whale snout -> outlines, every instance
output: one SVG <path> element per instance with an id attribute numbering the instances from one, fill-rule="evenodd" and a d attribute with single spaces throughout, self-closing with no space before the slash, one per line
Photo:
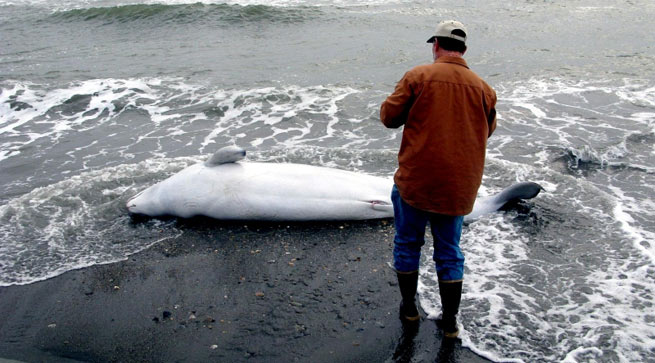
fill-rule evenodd
<path id="1" fill-rule="evenodd" d="M 146 191 L 142 191 L 137 194 L 129 199 L 126 204 L 129 213 L 134 214 L 143 214 L 143 213 L 139 207 L 141 205 L 139 197 Z"/>

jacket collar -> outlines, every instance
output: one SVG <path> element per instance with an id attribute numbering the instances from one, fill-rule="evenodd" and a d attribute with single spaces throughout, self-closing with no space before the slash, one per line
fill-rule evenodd
<path id="1" fill-rule="evenodd" d="M 469 68 L 464 58 L 460 57 L 446 56 L 441 56 L 434 62 L 437 63 L 449 63 L 456 64 Z"/>

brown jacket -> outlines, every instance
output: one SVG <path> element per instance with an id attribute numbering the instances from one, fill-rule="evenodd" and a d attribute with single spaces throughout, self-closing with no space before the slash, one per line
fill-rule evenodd
<path id="1" fill-rule="evenodd" d="M 390 128 L 404 127 L 401 145 L 398 157 L 399 165 L 394 180 L 404 201 L 416 208 L 430 212 L 451 215 L 465 215 L 471 212 L 481 182 L 485 159 L 487 139 L 496 128 L 496 95 L 493 89 L 478 76 L 469 69 L 464 59 L 457 57 L 442 56 L 432 64 L 418 66 L 407 72 L 397 85 L 394 91 L 381 106 L 380 116 L 383 124 Z"/>

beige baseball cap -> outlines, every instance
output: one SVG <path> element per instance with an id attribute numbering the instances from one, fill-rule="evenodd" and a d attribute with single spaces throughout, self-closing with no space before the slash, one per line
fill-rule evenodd
<path id="1" fill-rule="evenodd" d="M 467 31 L 462 23 L 454 20 L 447 20 L 439 23 L 436 28 L 435 34 L 431 38 L 426 41 L 429 43 L 433 43 L 437 37 L 443 37 L 455 39 L 466 43 L 466 37 Z M 461 36 L 460 30 L 465 35 Z"/>

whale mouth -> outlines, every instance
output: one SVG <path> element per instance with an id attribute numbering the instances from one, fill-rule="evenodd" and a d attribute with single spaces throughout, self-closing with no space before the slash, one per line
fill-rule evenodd
<path id="1" fill-rule="evenodd" d="M 134 201 L 146 191 L 144 190 L 142 191 L 141 191 L 132 197 L 126 202 L 126 206 L 129 212 L 132 213 L 137 213 L 133 210 L 137 207 L 137 205 Z"/>
<path id="2" fill-rule="evenodd" d="M 129 202 L 126 206 L 128 210 L 128 212 L 134 214 L 136 213 L 134 209 L 136 208 L 136 204 L 129 204 Z"/>

